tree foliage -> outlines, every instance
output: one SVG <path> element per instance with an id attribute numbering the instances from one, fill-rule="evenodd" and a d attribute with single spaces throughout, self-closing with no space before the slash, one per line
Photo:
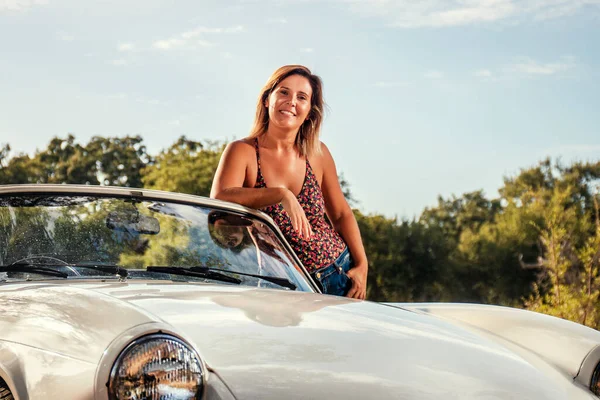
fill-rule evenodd
<path id="1" fill-rule="evenodd" d="M 209 195 L 215 171 L 224 148 L 223 144 L 211 142 L 203 143 L 190 140 L 183 135 L 171 146 L 162 152 L 150 163 L 143 169 L 143 179 L 144 187 L 150 188 L 205 196 Z"/>
<path id="2" fill-rule="evenodd" d="M 148 154 L 140 136 L 133 137 L 113 138 L 94 137 L 85 145 L 76 142 L 74 135 L 69 135 L 65 138 L 54 137 L 49 143 L 46 149 L 36 151 L 34 155 L 19 154 L 9 160 L 7 156 L 10 151 L 10 146 L 6 144 L 0 152 L 0 183 L 6 184 L 29 183 L 54 183 L 110 185 L 137 187 L 141 187 L 141 177 L 140 170 L 148 162 Z"/>
<path id="3" fill-rule="evenodd" d="M 574 192 L 569 188 L 563 191 L 556 188 L 544 212 L 545 227 L 538 227 L 540 244 L 542 249 L 538 266 L 544 278 L 536 282 L 533 293 L 525 301 L 526 308 L 572 320 L 600 330 L 600 278 L 598 272 L 600 261 L 600 221 L 597 196 L 592 199 L 595 206 L 595 213 L 592 233 L 588 235 L 590 222 L 588 218 L 581 220 L 576 217 L 576 208 L 568 206 Z"/>
<path id="4" fill-rule="evenodd" d="M 496 197 L 491 198 L 479 190 L 448 198 L 439 197 L 435 206 L 426 208 L 415 220 L 403 220 L 355 211 L 369 261 L 368 298 L 375 301 L 464 301 L 519 306 L 573 320 L 600 329 L 600 215 L 598 210 L 600 179 L 600 162 L 578 162 L 566 165 L 547 159 L 506 178 Z M 46 147 L 32 155 L 11 153 L 10 145 L 0 146 L 0 184 L 23 183 L 63 183 L 96 184 L 141 187 L 208 196 L 215 170 L 224 147 L 223 143 L 194 141 L 183 136 L 154 156 L 148 154 L 141 136 L 109 137 L 94 136 L 87 144 L 78 143 L 73 135 L 53 138 Z M 341 174 L 340 181 L 344 194 L 351 205 L 358 204 L 346 179 Z"/>

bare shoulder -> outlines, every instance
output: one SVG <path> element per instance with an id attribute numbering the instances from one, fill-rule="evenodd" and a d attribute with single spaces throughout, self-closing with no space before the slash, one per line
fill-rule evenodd
<path id="1" fill-rule="evenodd" d="M 231 153 L 235 153 L 241 155 L 247 153 L 254 153 L 254 139 L 250 138 L 244 138 L 230 142 L 227 146 L 227 151 Z"/>
<path id="2" fill-rule="evenodd" d="M 320 147 L 321 151 L 319 155 L 317 155 L 319 162 L 322 166 L 324 168 L 330 168 L 334 163 L 331 153 L 325 143 L 321 142 L 320 143 Z"/>
<path id="3" fill-rule="evenodd" d="M 224 151 L 223 157 L 229 163 L 233 161 L 237 163 L 242 162 L 245 164 L 251 159 L 255 157 L 254 145 L 253 145 L 251 140 L 246 138 L 237 140 L 228 143 Z"/>
<path id="4" fill-rule="evenodd" d="M 320 142 L 320 153 L 315 153 L 308 157 L 314 172 L 317 177 L 319 183 L 321 184 L 325 173 L 333 170 L 335 174 L 335 164 L 333 163 L 333 159 L 329 150 L 327 146 L 322 142 Z"/>
<path id="5" fill-rule="evenodd" d="M 216 197 L 225 188 L 248 186 L 246 184 L 252 175 L 256 175 L 255 159 L 254 150 L 254 146 L 251 144 L 252 140 L 244 139 L 240 139 L 228 143 L 223 153 L 216 171 L 211 192 L 211 197 Z"/>

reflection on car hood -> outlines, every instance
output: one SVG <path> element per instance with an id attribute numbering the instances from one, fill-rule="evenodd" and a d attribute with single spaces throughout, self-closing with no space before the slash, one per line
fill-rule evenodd
<path id="1" fill-rule="evenodd" d="M 154 320 L 167 322 L 193 342 L 208 365 L 217 371 L 238 398 L 386 398 L 419 399 L 457 398 L 466 399 L 554 399 L 573 398 L 584 393 L 556 370 L 535 365 L 490 340 L 436 318 L 379 304 L 307 293 L 210 285 L 147 283 L 114 284 L 98 285 L 60 285 L 44 287 L 33 285 L 22 291 L 21 304 L 13 304 L 12 325 L 0 321 L 0 331 L 5 338 L 5 329 L 12 329 L 14 340 L 41 348 L 54 346 L 50 350 L 95 361 L 119 331 Z M 56 325 L 56 338 L 46 332 L 36 332 L 34 321 L 36 316 Z M 22 306 L 36 297 L 46 302 Z M 0 288 L 0 302 L 7 291 Z M 17 314 L 29 311 L 29 319 Z"/>

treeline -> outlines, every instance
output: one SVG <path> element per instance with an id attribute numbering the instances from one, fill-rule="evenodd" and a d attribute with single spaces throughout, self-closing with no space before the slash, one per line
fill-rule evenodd
<path id="1" fill-rule="evenodd" d="M 600 220 L 599 213 L 600 161 L 566 165 L 547 159 L 515 176 L 506 178 L 497 198 L 488 198 L 479 190 L 457 197 L 439 198 L 437 206 L 425 209 L 418 219 L 400 220 L 355 211 L 370 262 L 368 298 L 375 301 L 451 301 L 499 304 L 522 307 L 573 320 L 596 329 L 600 329 Z M 0 147 L 0 184 L 31 183 L 59 183 L 98 184 L 149 188 L 208 196 L 214 172 L 224 147 L 222 143 L 193 141 L 182 137 L 156 155 L 149 155 L 141 137 L 94 137 L 86 144 L 78 143 L 73 136 L 51 139 L 46 149 L 37 151 L 34 155 L 20 154 L 9 157 L 10 147 L 7 143 Z M 352 195 L 349 185 L 342 181 L 345 193 L 350 199 Z"/>

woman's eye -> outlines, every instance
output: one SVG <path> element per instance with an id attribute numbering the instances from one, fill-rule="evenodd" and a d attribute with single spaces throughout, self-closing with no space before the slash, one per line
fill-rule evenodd
<path id="1" fill-rule="evenodd" d="M 281 90 L 280 93 L 284 95 L 287 95 L 288 94 L 287 90 Z"/>

